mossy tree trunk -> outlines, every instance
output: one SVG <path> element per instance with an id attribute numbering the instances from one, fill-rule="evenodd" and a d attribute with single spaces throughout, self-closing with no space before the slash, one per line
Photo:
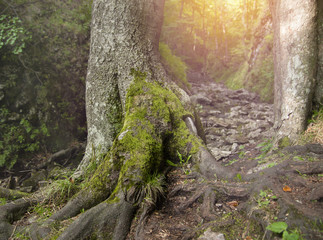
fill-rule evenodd
<path id="1" fill-rule="evenodd" d="M 142 72 L 148 72 L 147 80 L 160 80 L 164 74 L 159 63 L 158 54 L 159 35 L 161 31 L 163 19 L 163 9 L 164 1 L 154 1 L 150 0 L 142 1 L 137 0 L 133 1 L 93 1 L 91 32 L 91 45 L 86 86 L 86 104 L 88 131 L 88 139 L 86 153 L 82 163 L 79 168 L 80 171 L 87 167 L 93 151 L 105 153 L 111 148 L 114 139 L 122 127 L 122 121 L 125 115 L 126 92 L 131 83 L 134 78 L 129 74 L 132 68 Z"/>
<path id="2" fill-rule="evenodd" d="M 163 192 L 163 176 L 167 159 L 175 159 L 177 152 L 184 157 L 192 156 L 201 173 L 207 176 L 215 176 L 229 178 L 234 177 L 218 163 L 206 149 L 198 135 L 200 124 L 187 94 L 169 80 L 159 60 L 158 46 L 163 18 L 164 0 L 130 0 L 102 1 L 94 0 L 92 18 L 91 45 L 86 90 L 86 106 L 88 122 L 88 141 L 85 156 L 77 171 L 81 176 L 96 161 L 98 166 L 84 188 L 60 210 L 39 227 L 32 231 L 33 238 L 45 238 L 49 232 L 51 223 L 63 220 L 78 215 L 81 211 L 87 210 L 64 231 L 58 239 L 83 239 L 89 237 L 105 239 L 124 239 L 128 233 L 133 215 L 139 206 L 143 206 L 147 214 Z M 97 157 L 98 150 L 103 158 Z"/>
<path id="3" fill-rule="evenodd" d="M 317 28 L 317 6 L 319 1 L 315 0 L 270 0 L 274 26 L 274 60 L 275 82 L 275 126 L 279 139 L 286 137 L 290 139 L 295 140 L 298 134 L 305 130 L 308 118 L 311 111 L 314 98 L 315 87 L 320 86 L 319 79 L 317 79 L 318 55 Z"/>

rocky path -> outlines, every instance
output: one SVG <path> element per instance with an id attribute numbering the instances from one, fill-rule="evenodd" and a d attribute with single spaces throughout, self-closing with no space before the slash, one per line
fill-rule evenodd
<path id="1" fill-rule="evenodd" d="M 251 220 L 244 219 L 236 210 L 237 204 L 245 197 L 216 197 L 212 191 L 216 192 L 213 180 L 209 183 L 183 172 L 183 169 L 175 169 L 168 174 L 168 191 L 165 203 L 151 215 L 145 225 L 144 232 L 141 237 L 148 240 L 165 239 L 173 240 L 178 239 L 191 239 L 224 240 L 224 234 L 232 239 L 250 239 L 264 237 L 255 233 L 261 231 Z M 239 171 L 246 165 L 246 161 L 242 162 L 242 157 L 260 154 L 257 144 L 273 137 L 271 130 L 273 123 L 273 106 L 259 101 L 258 96 L 245 90 L 230 90 L 223 85 L 210 81 L 199 81 L 199 77 L 191 79 L 191 100 L 196 104 L 206 135 L 207 146 L 217 160 L 222 162 L 224 166 L 235 165 L 230 168 Z M 198 236 L 210 226 L 214 227 L 227 228 L 226 232 L 221 231 L 216 233 L 207 230 L 202 236 Z M 128 239 L 139 239 L 134 237 L 138 223 L 135 222 Z M 236 229 L 237 220 L 248 225 L 247 229 Z M 244 182 L 239 190 L 244 189 Z M 209 205 L 210 201 L 214 203 Z M 245 238 L 251 236 L 253 238 Z"/>
<path id="2" fill-rule="evenodd" d="M 242 148 L 244 153 L 247 153 L 254 149 L 260 141 L 272 138 L 273 134 L 271 128 L 273 125 L 273 105 L 271 104 L 260 102 L 258 96 L 243 89 L 239 90 L 232 90 L 228 89 L 222 84 L 212 82 L 204 83 L 195 82 L 192 83 L 192 94 L 191 98 L 198 107 L 201 119 L 206 135 L 207 145 L 216 159 L 226 162 L 234 155 L 241 153 Z"/>

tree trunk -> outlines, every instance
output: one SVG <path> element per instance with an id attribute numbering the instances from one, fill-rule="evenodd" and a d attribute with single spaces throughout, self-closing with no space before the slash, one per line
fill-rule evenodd
<path id="1" fill-rule="evenodd" d="M 131 68 L 148 73 L 148 80 L 160 79 L 160 75 L 164 74 L 161 69 L 158 59 L 158 51 L 159 37 L 163 20 L 163 11 L 164 1 L 157 1 L 149 0 L 141 1 L 137 0 L 129 1 L 105 1 L 93 1 L 91 33 L 91 45 L 86 86 L 86 105 L 88 132 L 87 146 L 84 158 L 78 169 L 80 171 L 84 170 L 89 164 L 94 148 L 96 152 L 106 153 L 112 145 L 114 139 L 121 129 L 125 111 L 126 92 L 133 79 L 130 73 Z"/>
<path id="2" fill-rule="evenodd" d="M 318 29 L 318 62 L 317 81 L 317 86 L 315 89 L 315 102 L 316 108 L 317 108 L 323 105 L 323 1 L 318 1 L 318 21 L 317 25 Z"/>
<path id="3" fill-rule="evenodd" d="M 317 64 L 317 26 L 316 22 L 317 12 L 317 0 L 272 0 L 270 1 L 273 18 L 274 32 L 274 60 L 275 82 L 275 128 L 277 131 L 277 140 L 287 137 L 293 141 L 297 139 L 297 135 L 304 131 L 306 127 L 308 117 L 311 110 L 313 99 L 315 86 L 317 86 L 316 76 Z"/>
<path id="4" fill-rule="evenodd" d="M 87 238 L 112 239 L 124 239 L 128 233 L 133 216 L 139 206 L 149 209 L 158 201 L 163 190 L 163 175 L 167 166 L 166 159 L 175 160 L 178 154 L 184 159 L 191 156 L 200 172 L 206 176 L 230 179 L 234 176 L 218 163 L 206 149 L 197 134 L 202 128 L 186 93 L 169 80 L 159 60 L 158 48 L 163 16 L 164 1 L 146 0 L 128 0 L 102 1 L 94 0 L 93 4 L 91 40 L 91 45 L 86 90 L 86 106 L 88 121 L 88 141 L 85 156 L 77 171 L 82 175 L 95 160 L 101 164 L 95 169 L 91 179 L 86 182 L 84 188 L 60 210 L 54 214 L 40 227 L 32 230 L 33 237 L 44 238 L 48 235 L 48 228 L 53 222 L 57 222 L 73 217 L 85 210 L 57 239 L 83 239 Z M 98 149 L 103 157 L 97 157 Z"/>

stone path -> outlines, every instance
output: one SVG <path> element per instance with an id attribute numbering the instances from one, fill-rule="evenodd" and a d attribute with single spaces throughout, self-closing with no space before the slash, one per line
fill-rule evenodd
<path id="1" fill-rule="evenodd" d="M 256 94 L 243 89 L 239 90 L 231 90 L 226 88 L 223 84 L 212 82 L 202 83 L 195 81 L 191 83 L 192 85 L 192 101 L 196 103 L 199 110 L 201 119 L 206 135 L 208 147 L 217 160 L 226 161 L 231 155 L 239 153 L 242 148 L 246 152 L 254 148 L 260 142 L 272 138 L 273 134 L 271 130 L 273 123 L 273 105 L 261 102 Z"/>

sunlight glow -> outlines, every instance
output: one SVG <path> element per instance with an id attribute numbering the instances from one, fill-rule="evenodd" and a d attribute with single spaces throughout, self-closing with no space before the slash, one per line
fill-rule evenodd
<path id="1" fill-rule="evenodd" d="M 226 2 L 230 5 L 235 6 L 239 6 L 241 4 L 241 0 L 227 0 L 224 2 Z"/>

